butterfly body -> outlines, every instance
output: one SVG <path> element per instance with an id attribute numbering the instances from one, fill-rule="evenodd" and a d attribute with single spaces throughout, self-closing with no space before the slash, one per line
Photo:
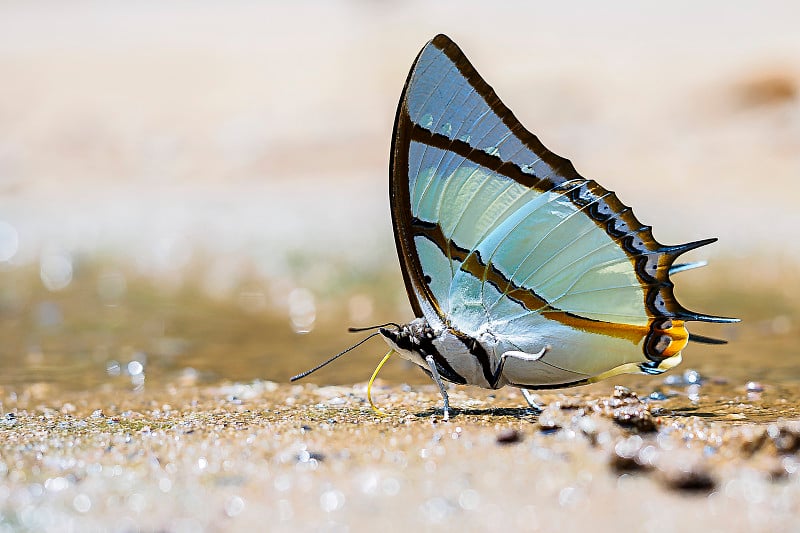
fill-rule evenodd
<path id="1" fill-rule="evenodd" d="M 698 265 L 672 265 L 678 255 L 716 240 L 710 239 L 677 246 L 664 246 L 656 241 L 649 226 L 642 224 L 614 193 L 581 176 L 569 161 L 551 152 L 519 122 L 449 38 L 440 34 L 425 46 L 414 63 L 400 99 L 394 129 L 390 168 L 390 198 L 397 249 L 410 302 L 417 318 L 404 326 L 379 330 L 391 347 L 437 379 L 495 389 L 509 384 L 525 389 L 567 387 L 630 372 L 657 374 L 677 364 L 690 337 L 684 324 L 688 321 L 732 322 L 737 320 L 689 312 L 675 300 L 670 274 Z"/>
<path id="2" fill-rule="evenodd" d="M 509 342 L 497 337 L 488 329 L 473 336 L 448 327 L 436 330 L 430 327 L 423 317 L 395 330 L 383 328 L 381 333 L 389 345 L 404 358 L 418 365 L 430 374 L 429 365 L 425 358 L 431 356 L 439 375 L 445 380 L 453 383 L 474 385 L 490 389 L 496 389 L 509 384 L 508 378 L 503 372 L 506 363 L 500 363 L 510 357 L 523 358 L 531 362 L 545 354 L 546 348 L 536 354 L 527 354 L 518 350 L 508 349 L 514 347 Z"/>
<path id="3" fill-rule="evenodd" d="M 530 389 L 560 388 L 593 382 L 603 378 L 608 371 L 615 373 L 632 372 L 658 374 L 678 364 L 681 359 L 680 351 L 688 342 L 688 333 L 682 325 L 676 326 L 670 321 L 653 330 L 657 334 L 654 349 L 659 351 L 659 358 L 654 360 L 639 360 L 638 356 L 629 361 L 619 359 L 609 366 L 606 359 L 584 357 L 592 351 L 591 337 L 571 334 L 571 330 L 543 323 L 540 327 L 514 331 L 501 324 L 484 323 L 480 329 L 469 333 L 447 326 L 436 328 L 430 326 L 425 318 L 419 318 L 397 329 L 381 328 L 380 332 L 388 344 L 402 357 L 430 372 L 426 357 L 431 356 L 442 379 L 457 384 L 467 384 L 495 390 L 507 385 Z M 638 336 L 643 343 L 647 340 L 647 333 L 643 330 L 639 333 L 633 332 L 630 336 L 633 340 Z M 619 354 L 629 353 L 622 341 Z M 586 361 L 582 366 L 576 359 Z"/>

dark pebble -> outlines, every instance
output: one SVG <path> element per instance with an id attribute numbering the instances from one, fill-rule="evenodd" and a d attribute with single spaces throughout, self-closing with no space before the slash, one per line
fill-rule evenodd
<path id="1" fill-rule="evenodd" d="M 542 433 L 549 434 L 554 433 L 561 429 L 561 425 L 556 418 L 551 410 L 545 409 L 539 416 L 538 421 L 538 425 Z"/>
<path id="2" fill-rule="evenodd" d="M 321 462 L 325 459 L 325 455 L 321 453 L 317 452 L 312 452 L 304 450 L 297 454 L 296 459 L 299 462 L 305 463 L 315 459 L 317 462 Z"/>
<path id="3" fill-rule="evenodd" d="M 767 436 L 772 440 L 776 452 L 781 455 L 792 454 L 797 453 L 800 449 L 800 422 L 796 421 L 791 421 L 770 425 L 767 429 Z"/>
<path id="4" fill-rule="evenodd" d="M 624 400 L 630 400 L 637 401 L 639 400 L 638 395 L 629 388 L 617 385 L 614 389 L 613 397 L 617 399 Z"/>
<path id="5" fill-rule="evenodd" d="M 615 445 L 613 452 L 610 454 L 609 463 L 610 467 L 617 473 L 622 473 L 648 470 L 652 468 L 651 464 L 639 456 L 643 448 L 644 442 L 640 436 L 633 436 L 619 441 Z"/>
<path id="6" fill-rule="evenodd" d="M 657 431 L 658 427 L 657 421 L 650 411 L 643 405 L 627 405 L 614 410 L 613 415 L 613 420 L 621 426 L 635 429 L 641 432 L 652 432 Z"/>
<path id="7" fill-rule="evenodd" d="M 699 450 L 686 450 L 674 450 L 669 454 L 664 455 L 655 465 L 658 469 L 658 479 L 667 487 L 674 490 L 698 492 L 708 492 L 715 488 L 716 480 L 712 473 L 708 460 Z"/>
<path id="8" fill-rule="evenodd" d="M 712 475 L 705 469 L 701 467 L 696 467 L 688 470 L 676 469 L 662 473 L 662 480 L 666 486 L 676 490 L 698 492 L 707 492 L 712 490 L 716 487 L 716 482 Z"/>
<path id="9" fill-rule="evenodd" d="M 520 442 L 522 439 L 522 435 L 518 430 L 511 428 L 507 428 L 502 430 L 497 434 L 496 439 L 497 443 L 504 445 L 516 443 Z"/>
<path id="10" fill-rule="evenodd" d="M 636 461 L 635 457 L 628 457 L 619 455 L 615 453 L 610 456 L 609 464 L 615 472 L 620 473 L 633 472 L 643 470 L 643 467 Z"/>

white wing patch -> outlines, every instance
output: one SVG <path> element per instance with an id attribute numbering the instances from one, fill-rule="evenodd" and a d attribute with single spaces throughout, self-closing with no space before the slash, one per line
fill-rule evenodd
<path id="1" fill-rule="evenodd" d="M 442 312 L 450 315 L 451 311 L 449 299 L 441 297 L 449 293 L 452 282 L 452 268 L 459 269 L 462 264 L 456 260 L 451 260 L 432 242 L 425 237 L 417 236 L 414 240 L 422 268 L 425 275 L 429 277 L 428 285 L 432 292 L 436 297 Z"/>

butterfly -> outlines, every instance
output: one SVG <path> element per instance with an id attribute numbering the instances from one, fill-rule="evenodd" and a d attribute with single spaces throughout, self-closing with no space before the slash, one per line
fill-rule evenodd
<path id="1" fill-rule="evenodd" d="M 390 166 L 390 201 L 395 241 L 408 296 L 416 318 L 408 324 L 379 327 L 378 332 L 395 352 L 420 367 L 435 380 L 443 398 L 445 419 L 450 411 L 445 381 L 496 389 L 507 385 L 519 387 L 532 407 L 537 407 L 529 390 L 579 386 L 624 373 L 659 374 L 677 365 L 689 340 L 712 343 L 725 342 L 687 333 L 687 321 L 728 323 L 739 320 L 695 313 L 683 308 L 675 299 L 670 275 L 705 263 L 674 264 L 679 255 L 717 240 L 708 239 L 676 246 L 662 246 L 613 192 L 578 174 L 570 161 L 549 151 L 537 137 L 524 128 L 450 38 L 440 34 L 425 45 L 414 62 L 402 92 L 394 125 Z"/>

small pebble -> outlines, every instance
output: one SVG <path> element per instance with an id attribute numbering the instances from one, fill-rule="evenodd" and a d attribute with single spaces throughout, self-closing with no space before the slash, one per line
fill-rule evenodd
<path id="1" fill-rule="evenodd" d="M 502 430 L 497 434 L 496 439 L 496 443 L 504 445 L 511 444 L 520 442 L 522 440 L 522 436 L 520 432 L 513 428 L 507 428 Z"/>
<path id="2" fill-rule="evenodd" d="M 557 431 L 562 427 L 554 413 L 552 407 L 548 407 L 539 415 L 538 422 L 540 430 L 544 433 L 553 433 Z"/>
<path id="3" fill-rule="evenodd" d="M 740 449 L 745 456 L 751 456 L 761 449 L 768 440 L 767 432 L 762 427 L 757 427 L 743 426 L 739 431 Z"/>
<path id="4" fill-rule="evenodd" d="M 325 455 L 321 453 L 317 452 L 310 452 L 306 450 L 302 450 L 296 457 L 297 461 L 304 463 L 314 460 L 320 462 L 324 461 Z"/>
<path id="5" fill-rule="evenodd" d="M 764 391 L 764 387 L 761 383 L 753 381 L 751 381 L 746 384 L 746 391 L 749 392 L 762 392 Z"/>
<path id="6" fill-rule="evenodd" d="M 647 408 L 645 404 L 640 405 L 632 405 L 624 406 L 614 410 L 613 418 L 620 426 L 636 429 L 642 432 L 652 432 L 657 431 L 658 427 L 656 420 Z"/>
<path id="7" fill-rule="evenodd" d="M 618 399 L 625 400 L 633 399 L 638 400 L 638 395 L 629 388 L 617 385 L 614 389 L 613 397 Z"/>
<path id="8" fill-rule="evenodd" d="M 687 491 L 708 492 L 714 489 L 716 485 L 716 481 L 707 468 L 699 465 L 694 465 L 689 469 L 677 468 L 670 468 L 661 471 L 660 480 L 668 487 L 675 490 Z"/>
<path id="9" fill-rule="evenodd" d="M 686 384 L 693 385 L 697 384 L 697 385 L 701 384 L 705 380 L 700 374 L 700 373 L 693 369 L 689 369 L 684 372 L 683 379 Z"/>
<path id="10" fill-rule="evenodd" d="M 714 489 L 716 485 L 716 481 L 708 465 L 707 459 L 700 454 L 687 450 L 674 451 L 669 455 L 664 455 L 656 464 L 658 471 L 658 477 L 663 484 L 671 489 L 685 491 L 708 492 Z"/>
<path id="11" fill-rule="evenodd" d="M 616 386 L 612 397 L 600 400 L 593 407 L 596 412 L 604 416 L 612 418 L 619 426 L 635 429 L 641 432 L 649 432 L 656 431 L 658 427 L 658 422 L 649 409 L 648 405 L 640 399 L 636 393 L 625 387 Z"/>
<path id="12" fill-rule="evenodd" d="M 635 435 L 617 442 L 609 459 L 609 463 L 613 470 L 620 473 L 644 470 L 651 466 L 639 460 L 639 453 L 643 446 L 643 440 L 639 435 Z"/>
<path id="13" fill-rule="evenodd" d="M 772 442 L 777 453 L 781 455 L 788 454 L 792 454 L 800 451 L 800 421 L 792 421 L 790 422 L 782 422 L 778 424 L 772 424 L 767 429 L 766 434 Z"/>
<path id="14" fill-rule="evenodd" d="M 667 385 L 674 386 L 700 385 L 706 381 L 705 377 L 701 375 L 698 371 L 692 369 L 688 369 L 681 375 L 670 374 L 664 378 L 663 383 Z"/>

